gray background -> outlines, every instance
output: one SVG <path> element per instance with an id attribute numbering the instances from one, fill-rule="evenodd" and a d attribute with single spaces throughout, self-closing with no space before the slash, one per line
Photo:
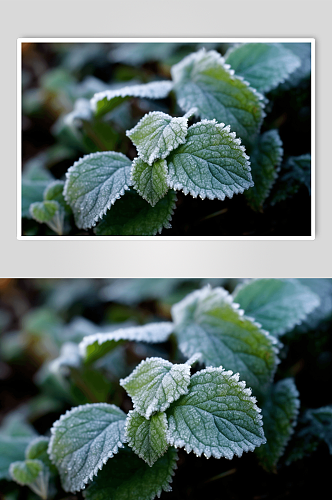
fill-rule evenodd
<path id="1" fill-rule="evenodd" d="M 0 2 L 3 22 L 1 32 L 1 113 L 0 126 L 1 148 L 0 192 L 1 244 L 0 275 L 4 277 L 160 277 L 182 276 L 231 277 L 332 277 L 331 238 L 332 163 L 331 158 L 331 82 L 331 1 L 268 1 L 157 0 L 143 1 L 88 1 L 70 0 L 18 1 L 12 0 Z M 310 241 L 163 241 L 157 239 L 151 241 L 72 241 L 24 241 L 16 239 L 16 40 L 20 37 L 278 37 L 312 37 L 316 39 L 316 240 Z"/>

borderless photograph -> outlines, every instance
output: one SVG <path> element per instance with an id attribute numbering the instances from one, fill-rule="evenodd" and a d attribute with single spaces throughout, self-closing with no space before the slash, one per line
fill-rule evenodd
<path id="1" fill-rule="evenodd" d="M 315 493 L 323 498 L 330 482 L 332 410 L 332 279 L 163 279 L 0 279 L 0 499 L 42 500 L 106 500 L 110 499 L 151 500 L 159 496 L 164 500 L 219 498 L 226 500 L 307 498 Z"/>
<path id="2" fill-rule="evenodd" d="M 18 238 L 45 239 L 127 238 L 172 239 L 314 239 L 314 123 L 314 39 L 308 39 L 134 39 L 19 39 L 18 47 Z"/>

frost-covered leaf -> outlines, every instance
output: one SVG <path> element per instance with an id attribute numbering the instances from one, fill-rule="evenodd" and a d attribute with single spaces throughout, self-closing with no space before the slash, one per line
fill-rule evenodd
<path id="1" fill-rule="evenodd" d="M 230 49 L 225 57 L 226 61 L 238 75 L 240 75 L 256 89 L 260 92 L 264 93 L 268 92 L 283 82 L 301 65 L 301 61 L 296 55 L 281 44 L 277 43 L 245 43 Z"/>
<path id="2" fill-rule="evenodd" d="M 170 322 L 161 322 L 157 323 L 150 323 L 142 326 L 138 326 L 123 328 L 109 332 L 95 334 L 86 336 L 79 344 L 79 349 L 83 358 L 90 362 L 100 358 L 115 347 L 119 341 L 123 340 L 140 342 L 155 343 L 165 342 L 173 331 L 174 325 Z"/>
<path id="3" fill-rule="evenodd" d="M 132 177 L 132 183 L 135 190 L 149 203 L 150 203 L 153 208 L 159 200 L 165 195 L 168 190 L 167 179 L 168 172 L 167 168 L 167 164 L 165 160 L 157 160 L 151 166 L 140 158 L 136 158 L 133 163 L 131 175 Z"/>
<path id="4" fill-rule="evenodd" d="M 172 90 L 173 84 L 171 81 L 157 81 L 148 83 L 128 86 L 118 89 L 104 91 L 95 94 L 91 100 L 91 107 L 96 116 L 101 116 L 111 111 L 129 97 L 135 97 L 151 99 L 162 99 L 168 96 L 169 92 Z"/>
<path id="5" fill-rule="evenodd" d="M 22 181 L 22 217 L 31 219 L 32 217 L 30 211 L 30 206 L 32 203 L 41 202 L 43 201 L 43 195 L 45 190 L 50 183 L 50 179 L 40 180 L 34 180 L 23 178 Z"/>
<path id="6" fill-rule="evenodd" d="M 44 192 L 44 200 L 48 200 L 48 201 L 52 200 L 58 202 L 60 206 L 64 208 L 66 213 L 71 213 L 71 210 L 69 206 L 66 202 L 64 198 L 63 193 L 65 182 L 60 180 L 56 180 L 52 182 L 46 187 L 46 188 Z"/>
<path id="7" fill-rule="evenodd" d="M 23 486 L 27 485 L 27 486 L 44 500 L 48 499 L 47 498 L 49 475 L 49 471 L 47 467 L 39 460 L 32 460 L 28 459 L 28 460 L 11 463 L 9 471 L 12 479 L 20 485 Z"/>
<path id="8" fill-rule="evenodd" d="M 60 373 L 67 374 L 69 373 L 69 368 L 79 368 L 81 361 L 81 357 L 79 351 L 78 345 L 73 342 L 65 342 L 62 346 L 58 357 L 51 361 L 49 365 L 49 370 L 56 374 Z"/>
<path id="9" fill-rule="evenodd" d="M 319 297 L 306 286 L 294 279 L 257 279 L 240 286 L 235 290 L 233 295 L 234 301 L 238 303 L 248 316 L 252 317 L 258 322 L 270 333 L 274 335 L 282 335 L 302 322 L 320 303 Z"/>
<path id="10" fill-rule="evenodd" d="M 94 153 L 85 156 L 76 162 L 69 169 L 66 175 L 67 177 L 64 190 L 64 195 L 65 199 L 72 209 L 74 213 L 76 225 L 80 228 L 88 228 L 94 226 L 99 219 L 102 218 L 111 207 L 124 193 L 129 188 L 130 180 L 131 161 L 126 156 L 120 153 L 110 151 Z"/>
<path id="11" fill-rule="evenodd" d="M 303 278 L 298 280 L 310 289 L 313 293 L 317 294 L 320 300 L 320 305 L 312 311 L 296 329 L 298 331 L 305 332 L 323 328 L 327 326 L 332 318 L 332 278 Z"/>
<path id="12" fill-rule="evenodd" d="M 83 489 L 86 483 L 94 477 L 103 466 L 109 458 L 113 457 L 124 444 L 124 430 L 126 415 L 123 411 L 114 405 L 103 403 L 97 403 L 76 407 L 69 411 L 53 424 L 51 431 L 52 435 L 49 446 L 49 455 L 52 461 L 58 468 L 64 490 L 74 492 Z"/>
<path id="13" fill-rule="evenodd" d="M 32 437 L 23 436 L 19 437 L 14 437 L 6 435 L 0 435 L 0 479 L 10 479 L 9 467 L 12 462 L 24 460 L 25 456 L 25 450 L 27 446 L 31 441 Z"/>
<path id="14" fill-rule="evenodd" d="M 126 423 L 126 437 L 128 444 L 138 456 L 146 462 L 150 467 L 166 452 L 168 445 L 166 438 L 167 428 L 167 419 L 165 413 L 156 413 L 148 420 L 135 410 L 130 412 L 129 412 Z"/>
<path id="15" fill-rule="evenodd" d="M 150 165 L 158 158 L 163 159 L 167 157 L 170 152 L 180 145 L 184 143 L 187 132 L 188 124 L 188 119 L 183 117 L 173 117 L 162 112 L 155 111 L 145 115 L 134 128 L 125 133 L 132 141 L 136 147 L 139 155 L 144 161 Z"/>
<path id="16" fill-rule="evenodd" d="M 134 452 L 128 449 L 123 450 L 107 464 L 90 486 L 83 493 L 86 500 L 122 500 L 135 498 L 135 500 L 153 500 L 157 495 L 158 499 L 163 491 L 171 491 L 171 487 L 172 477 L 176 468 L 177 453 L 173 448 L 169 448 L 167 452 L 160 458 L 151 467 L 137 456 Z"/>
<path id="17" fill-rule="evenodd" d="M 46 200 L 41 202 L 36 202 L 30 205 L 30 214 L 33 219 L 40 223 L 44 223 L 48 225 L 56 234 L 61 235 L 63 234 L 64 213 L 63 209 L 57 201 L 51 200 Z"/>
<path id="18" fill-rule="evenodd" d="M 332 405 L 327 406 L 316 409 L 310 409 L 305 412 L 304 418 L 304 422 L 309 423 L 310 432 L 311 434 L 321 440 L 325 441 L 328 446 L 330 454 L 332 454 Z"/>
<path id="19" fill-rule="evenodd" d="M 287 49 L 294 53 L 301 61 L 301 66 L 294 71 L 286 81 L 286 82 L 281 85 L 281 89 L 287 89 L 295 87 L 299 85 L 302 80 L 310 77 L 311 73 L 311 43 L 293 43 L 283 43 L 282 45 Z"/>
<path id="20" fill-rule="evenodd" d="M 188 453 L 192 451 L 198 456 L 204 454 L 207 458 L 211 457 L 232 459 L 234 455 L 241 456 L 244 451 L 253 451 L 255 447 L 266 442 L 262 426 L 260 411 L 256 404 L 256 399 L 251 396 L 251 390 L 245 387 L 245 383 L 239 380 L 239 375 L 225 370 L 221 367 L 216 368 L 211 367 L 196 373 L 192 376 L 188 394 L 183 396 L 171 406 L 167 412 L 169 428 L 168 433 L 168 442 L 176 447 L 184 448 Z"/>
<path id="21" fill-rule="evenodd" d="M 34 440 L 30 442 L 25 451 L 25 456 L 26 460 L 39 460 L 52 471 L 56 471 L 55 467 L 51 462 L 47 452 L 49 444 L 49 438 L 45 436 L 37 436 Z"/>
<path id="22" fill-rule="evenodd" d="M 255 210 L 261 210 L 264 202 L 268 196 L 277 176 L 283 153 L 282 143 L 277 130 L 270 130 L 261 135 L 258 139 L 250 155 L 251 171 L 254 186 L 245 191 L 245 196 L 250 206 Z"/>
<path id="23" fill-rule="evenodd" d="M 202 361 L 207 365 L 218 367 L 221 365 L 235 372 L 239 372 L 242 379 L 257 393 L 263 391 L 270 381 L 275 371 L 278 360 L 276 353 L 276 340 L 270 336 L 249 318 L 245 317 L 226 290 L 219 288 L 212 289 L 208 286 L 200 290 L 193 292 L 172 308 L 172 316 L 175 323 L 174 333 L 177 337 L 180 349 L 185 356 L 190 356 L 197 352 L 202 352 Z"/>
<path id="24" fill-rule="evenodd" d="M 163 228 L 171 228 L 170 221 L 175 208 L 176 195 L 173 190 L 169 190 L 163 198 L 153 207 L 134 191 L 127 192 L 111 209 L 95 229 L 96 236 L 154 236 L 158 233 L 161 233 Z"/>
<path id="25" fill-rule="evenodd" d="M 289 157 L 285 163 L 281 167 L 278 181 L 275 185 L 271 193 L 270 200 L 271 206 L 290 197 L 297 193 L 303 184 L 311 194 L 311 155 L 307 154 L 296 157 Z"/>
<path id="26" fill-rule="evenodd" d="M 284 379 L 272 386 L 264 401 L 262 408 L 263 424 L 265 436 L 267 440 L 266 444 L 262 446 L 255 451 L 258 457 L 260 464 L 267 470 L 275 473 L 277 462 L 283 454 L 286 446 L 292 434 L 296 424 L 300 404 L 299 395 L 293 379 Z"/>
<path id="27" fill-rule="evenodd" d="M 204 120 L 189 127 L 186 142 L 171 153 L 167 160 L 169 171 L 168 185 L 177 190 L 182 190 L 185 194 L 189 193 L 195 197 L 224 200 L 226 196 L 232 198 L 234 194 L 241 193 L 253 185 L 248 158 L 240 140 L 235 137 L 235 133 L 231 132 L 229 126 L 225 127 L 224 124 L 218 124 L 214 121 Z"/>
<path id="28" fill-rule="evenodd" d="M 145 418 L 149 419 L 153 412 L 161 412 L 166 410 L 172 402 L 176 400 L 182 395 L 187 393 L 190 380 L 190 364 L 174 364 L 161 358 L 152 358 L 142 361 L 130 375 L 125 380 L 120 380 L 120 384 L 124 387 L 133 400 L 134 408 Z"/>
<path id="29" fill-rule="evenodd" d="M 245 81 L 241 78 L 234 75 L 234 71 L 227 65 L 222 57 L 215 51 L 207 51 L 203 49 L 186 57 L 179 63 L 172 67 L 172 77 L 174 81 L 174 90 L 180 107 L 187 112 L 192 108 L 197 107 L 197 114 L 203 119 L 216 120 L 230 126 L 233 131 L 244 140 L 248 140 L 258 132 L 264 116 L 262 101 L 263 97 Z"/>
<path id="30" fill-rule="evenodd" d="M 64 124 L 71 126 L 75 126 L 82 121 L 90 121 L 93 115 L 93 113 L 89 99 L 84 98 L 80 98 L 76 100 L 74 105 L 74 109 L 64 117 Z"/>

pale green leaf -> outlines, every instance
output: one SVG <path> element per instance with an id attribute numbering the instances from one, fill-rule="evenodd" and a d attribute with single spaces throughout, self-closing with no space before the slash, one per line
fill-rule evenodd
<path id="1" fill-rule="evenodd" d="M 131 175 L 132 177 L 132 183 L 135 190 L 149 203 L 150 203 L 153 208 L 161 198 L 165 195 L 168 190 L 167 179 L 168 172 L 167 168 L 167 164 L 165 160 L 157 160 L 151 166 L 140 158 L 136 158 L 133 163 Z"/>
<path id="2" fill-rule="evenodd" d="M 300 403 L 299 398 L 299 394 L 294 383 L 293 379 L 283 379 L 271 387 L 269 392 L 266 396 L 262 407 L 263 425 L 265 435 L 267 442 L 255 451 L 258 457 L 260 463 L 268 472 L 275 472 L 278 460 L 282 457 L 286 446 L 292 434 L 297 421 Z"/>
<path id="3" fill-rule="evenodd" d="M 327 327 L 332 317 L 332 278 L 302 278 L 298 280 L 304 285 L 311 289 L 310 290 L 318 295 L 320 300 L 320 305 L 312 311 L 296 329 L 298 331 L 304 332 L 316 330 Z"/>
<path id="4" fill-rule="evenodd" d="M 11 437 L 13 436 L 0 435 L 0 479 L 10 479 L 9 467 L 12 462 L 24 460 L 25 456 L 25 449 L 32 439 L 32 436 Z"/>
<path id="5" fill-rule="evenodd" d="M 188 124 L 188 119 L 183 117 L 173 117 L 162 112 L 154 111 L 143 116 L 143 117 L 134 128 L 125 133 L 133 142 L 137 149 L 138 153 L 142 160 L 150 165 L 158 158 L 163 159 L 167 157 L 170 152 L 180 145 L 184 143 L 187 132 Z"/>
<path id="6" fill-rule="evenodd" d="M 52 461 L 58 468 L 64 490 L 74 492 L 83 489 L 88 481 L 92 479 L 109 459 L 114 456 L 123 445 L 124 441 L 124 430 L 126 414 L 116 406 L 103 403 L 96 403 L 76 407 L 69 411 L 53 424 L 51 431 L 52 435 L 49 446 L 49 455 Z"/>
<path id="7" fill-rule="evenodd" d="M 119 89 L 109 90 L 100 92 L 94 95 L 90 102 L 92 110 L 93 110 L 96 116 L 101 116 L 111 111 L 129 97 L 135 97 L 151 99 L 162 99 L 168 96 L 169 92 L 172 90 L 173 84 L 171 81 L 157 81 L 144 84 L 126 86 Z"/>
<path id="8" fill-rule="evenodd" d="M 253 451 L 255 447 L 266 442 L 263 431 L 260 411 L 256 404 L 256 399 L 251 396 L 251 390 L 245 387 L 245 383 L 239 380 L 239 375 L 225 370 L 221 367 L 216 368 L 211 367 L 196 373 L 192 376 L 188 394 L 183 396 L 171 406 L 167 412 L 169 428 L 168 433 L 168 442 L 176 447 L 184 448 L 188 453 L 192 451 L 198 456 L 204 454 L 207 458 L 211 457 L 232 459 L 234 455 L 241 456 L 244 451 Z"/>
<path id="9" fill-rule="evenodd" d="M 169 448 L 167 452 L 160 458 L 151 467 L 130 450 L 121 450 L 119 454 L 110 461 L 84 493 L 85 500 L 129 500 L 135 498 L 135 500 L 153 500 L 156 496 L 159 498 L 163 490 L 167 492 L 172 490 L 170 485 L 176 466 L 177 455 L 174 448 Z"/>
<path id="10" fill-rule="evenodd" d="M 295 157 L 289 157 L 285 163 L 281 167 L 278 181 L 274 187 L 271 194 L 270 200 L 271 206 L 290 197 L 297 193 L 302 186 L 306 186 L 310 195 L 311 191 L 311 154 L 306 154 Z"/>
<path id="11" fill-rule="evenodd" d="M 263 97 L 245 81 L 241 77 L 237 77 L 217 51 L 207 51 L 203 49 L 186 57 L 179 63 L 172 67 L 172 76 L 174 83 L 174 90 L 180 107 L 187 112 L 196 106 L 198 115 L 203 119 L 216 120 L 230 126 L 233 131 L 244 140 L 252 138 L 259 130 L 264 116 L 263 105 Z"/>
<path id="12" fill-rule="evenodd" d="M 226 290 L 219 288 L 212 289 L 208 286 L 200 290 L 193 292 L 172 308 L 172 315 L 175 325 L 174 332 L 178 340 L 180 350 L 185 356 L 190 356 L 197 352 L 202 352 L 202 361 L 207 365 L 218 367 L 221 365 L 235 372 L 239 372 L 242 379 L 246 380 L 247 385 L 257 394 L 264 390 L 271 380 L 276 368 L 278 361 L 276 353 L 276 340 L 263 330 L 250 318 L 245 317 Z"/>
<path id="13" fill-rule="evenodd" d="M 293 72 L 290 76 L 282 86 L 282 90 L 295 87 L 299 85 L 303 79 L 310 78 L 311 72 L 311 43 L 297 43 L 291 42 L 281 44 L 287 49 L 294 53 L 301 61 L 301 66 Z"/>
<path id="14" fill-rule="evenodd" d="M 153 412 L 158 412 L 166 410 L 172 402 L 176 400 L 182 395 L 187 393 L 190 380 L 190 364 L 174 364 L 161 358 L 156 358 L 152 357 L 142 361 L 130 375 L 125 379 L 120 380 L 120 385 L 124 387 L 133 400 L 134 408 L 145 418 L 149 419 Z"/>
<path id="15" fill-rule="evenodd" d="M 245 43 L 233 48 L 225 55 L 226 63 L 230 64 L 233 70 L 235 70 L 236 74 L 241 76 L 260 92 L 264 93 L 268 92 L 286 80 L 301 64 L 300 59 L 291 51 L 284 46 L 278 43 Z"/>
<path id="16" fill-rule="evenodd" d="M 44 200 L 53 200 L 58 202 L 60 206 L 64 208 L 66 213 L 71 213 L 71 210 L 69 206 L 66 202 L 64 198 L 63 193 L 65 182 L 60 180 L 55 180 L 48 185 L 44 192 Z"/>
<path id="17" fill-rule="evenodd" d="M 245 196 L 250 206 L 255 210 L 261 210 L 264 202 L 267 198 L 274 183 L 277 177 L 283 153 L 282 143 L 277 130 L 270 130 L 261 135 L 258 139 L 250 155 L 251 167 L 251 172 L 254 186 L 245 191 Z"/>
<path id="18" fill-rule="evenodd" d="M 248 316 L 253 317 L 265 329 L 270 333 L 274 335 L 282 335 L 301 323 L 320 303 L 319 296 L 297 280 L 291 279 L 257 279 L 240 286 L 235 290 L 233 295 L 234 301 L 238 303 Z"/>
<path id="19" fill-rule="evenodd" d="M 49 222 L 54 218 L 55 214 L 59 211 L 60 207 L 59 203 L 56 201 L 46 201 L 42 202 L 37 202 L 30 205 L 30 216 L 40 223 L 45 223 Z"/>
<path id="20" fill-rule="evenodd" d="M 127 192 L 111 209 L 103 220 L 99 223 L 95 229 L 96 236 L 113 236 L 117 235 L 122 236 L 154 236 L 158 233 L 161 233 L 163 228 L 171 228 L 170 221 L 175 208 L 176 195 L 173 190 L 169 190 L 163 198 L 153 207 L 134 191 Z"/>
<path id="21" fill-rule="evenodd" d="M 235 133 L 231 132 L 229 126 L 225 127 L 224 124 L 218 124 L 214 121 L 204 120 L 189 127 L 185 145 L 181 145 L 171 153 L 167 161 L 169 170 L 168 185 L 177 190 L 181 190 L 186 194 L 190 193 L 194 197 L 224 200 L 226 196 L 232 198 L 234 194 L 241 193 L 253 185 L 248 158 L 240 140 L 235 137 Z"/>
<path id="22" fill-rule="evenodd" d="M 32 441 L 31 441 L 25 451 L 25 456 L 26 460 L 39 460 L 44 463 L 47 467 L 52 468 L 53 466 L 49 458 L 47 451 L 49 443 L 49 438 L 45 436 L 39 436 Z"/>
<path id="23" fill-rule="evenodd" d="M 161 322 L 157 323 L 151 323 L 141 326 L 137 326 L 125 328 L 121 328 L 110 332 L 100 333 L 85 336 L 78 346 L 82 357 L 89 361 L 94 361 L 104 355 L 115 347 L 119 342 L 124 340 L 131 341 L 153 343 L 158 343 L 165 342 L 173 330 L 174 325 L 170 322 Z"/>
<path id="24" fill-rule="evenodd" d="M 64 197 L 73 210 L 76 224 L 80 228 L 88 228 L 94 226 L 99 219 L 103 217 L 110 208 L 124 193 L 129 188 L 130 180 L 131 161 L 126 156 L 120 153 L 110 151 L 94 153 L 85 156 L 76 162 L 67 172 L 67 177 L 64 190 Z"/>
<path id="25" fill-rule="evenodd" d="M 165 413 L 156 413 L 148 420 L 135 410 L 130 412 L 129 412 L 126 423 L 126 437 L 128 444 L 138 456 L 146 462 L 150 467 L 166 452 L 168 445 L 166 438 L 167 428 L 167 419 Z"/>
<path id="26" fill-rule="evenodd" d="M 44 500 L 48 499 L 47 498 L 48 487 L 49 477 L 49 472 L 48 468 L 44 465 L 42 461 L 34 459 L 34 460 L 28 459 L 24 461 L 15 462 L 11 464 L 9 469 L 12 479 L 20 485 L 23 486 L 27 485 L 27 486 Z"/>
<path id="27" fill-rule="evenodd" d="M 45 190 L 49 184 L 51 180 L 47 179 L 36 180 L 27 178 L 22 178 L 22 217 L 31 219 L 30 207 L 32 203 L 41 202 L 43 201 L 43 195 Z"/>

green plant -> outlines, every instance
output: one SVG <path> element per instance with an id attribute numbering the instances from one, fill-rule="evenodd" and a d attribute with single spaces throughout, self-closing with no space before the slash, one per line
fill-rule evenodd
<path id="1" fill-rule="evenodd" d="M 176 191 L 197 198 L 221 201 L 243 193 L 250 207 L 257 211 L 293 195 L 304 185 L 310 190 L 310 154 L 288 156 L 282 167 L 283 145 L 276 121 L 268 117 L 272 107 L 265 95 L 276 99 L 290 88 L 295 88 L 310 75 L 310 44 L 247 43 L 229 48 L 223 58 L 216 50 L 201 49 L 186 56 L 171 68 L 171 79 L 139 84 L 98 92 L 90 99 L 78 99 L 72 112 L 63 119 L 71 128 L 83 127 L 97 143 L 99 137 L 101 149 L 83 156 L 68 169 L 63 191 L 64 200 L 59 201 L 49 196 L 30 205 L 29 216 L 39 222 L 48 224 L 58 235 L 70 232 L 69 215 L 72 210 L 76 227 L 85 231 L 94 228 L 94 235 L 154 235 L 171 226 L 171 219 L 176 207 Z M 134 148 L 126 147 L 130 155 L 115 151 L 109 151 L 103 143 L 102 126 L 109 127 L 105 133 L 109 137 L 114 134 L 113 113 L 133 97 L 137 100 L 168 100 L 168 111 L 154 110 L 144 114 L 135 126 L 125 131 L 137 150 L 137 157 L 132 159 Z M 30 190 L 31 178 L 26 178 L 23 189 Z M 67 209 L 67 229 L 63 226 Z M 124 135 L 119 138 L 126 145 Z"/>
<path id="2" fill-rule="evenodd" d="M 177 449 L 193 452 L 198 456 L 232 459 L 254 450 L 259 463 L 267 472 L 274 472 L 284 463 L 289 464 L 314 451 L 321 442 L 326 442 L 331 452 L 331 404 L 316 409 L 304 408 L 300 413 L 300 397 L 294 379 L 286 369 L 279 370 L 281 358 L 285 364 L 287 349 L 282 345 L 283 338 L 290 347 L 293 335 L 308 338 L 305 332 L 329 328 L 332 316 L 332 280 L 258 279 L 240 283 L 232 293 L 221 287 L 212 288 L 208 285 L 190 293 L 171 307 L 171 321 L 149 322 L 143 325 L 129 325 L 101 331 L 87 324 L 68 328 L 72 340 L 63 344 L 59 356 L 48 365 L 48 370 L 66 391 L 64 380 L 74 380 L 85 396 L 85 402 L 77 391 L 71 393 L 78 402 L 52 425 L 50 438 L 38 435 L 28 426 L 13 417 L 0 433 L 0 472 L 22 485 L 27 485 L 42 498 L 48 498 L 47 487 L 50 480 L 54 490 L 58 473 L 65 492 L 84 491 L 83 496 L 89 500 L 128 498 L 152 499 L 163 491 L 169 491 L 177 460 Z M 172 355 L 157 356 L 148 355 L 133 368 L 124 362 L 123 349 L 129 343 L 150 345 L 152 350 L 170 342 Z M 105 381 L 104 369 L 112 374 L 110 382 Z M 169 289 L 178 285 L 175 281 L 165 285 Z M 34 331 L 43 322 L 34 320 Z M 107 395 L 111 386 L 112 390 L 111 401 Z M 122 394 L 122 386 L 131 400 Z M 135 293 L 126 300 L 134 301 Z"/>

